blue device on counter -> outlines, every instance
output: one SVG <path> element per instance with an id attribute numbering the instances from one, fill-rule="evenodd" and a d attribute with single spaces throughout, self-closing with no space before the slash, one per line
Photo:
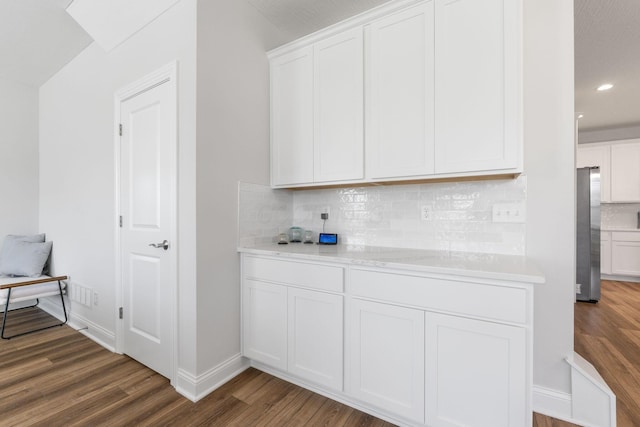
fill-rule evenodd
<path id="1" fill-rule="evenodd" d="M 319 235 L 319 239 L 318 244 L 331 245 L 336 245 L 337 243 L 338 236 L 337 234 L 327 233 L 320 233 Z"/>

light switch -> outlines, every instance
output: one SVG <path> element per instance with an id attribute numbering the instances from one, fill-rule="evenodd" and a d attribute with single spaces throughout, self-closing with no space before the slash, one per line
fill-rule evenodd
<path id="1" fill-rule="evenodd" d="M 512 223 L 525 223 L 525 207 L 524 203 L 502 203 L 493 205 L 492 218 L 493 222 Z"/>

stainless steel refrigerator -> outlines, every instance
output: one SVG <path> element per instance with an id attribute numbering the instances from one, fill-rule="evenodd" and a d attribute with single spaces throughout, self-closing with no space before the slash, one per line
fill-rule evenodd
<path id="1" fill-rule="evenodd" d="M 577 269 L 576 278 L 576 292 L 578 301 L 597 302 L 600 298 L 601 293 L 600 284 L 600 183 L 600 172 L 598 167 L 577 168 L 577 228 L 576 265 Z"/>

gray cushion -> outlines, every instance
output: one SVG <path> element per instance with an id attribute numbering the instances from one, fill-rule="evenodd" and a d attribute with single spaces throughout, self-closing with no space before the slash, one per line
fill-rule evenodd
<path id="1" fill-rule="evenodd" d="M 45 235 L 43 232 L 42 234 L 30 235 L 7 235 L 4 240 L 17 240 L 21 241 L 38 243 L 45 242 Z M 50 256 L 45 263 L 42 274 L 49 274 Z"/>
<path id="2" fill-rule="evenodd" d="M 38 243 L 45 242 L 45 234 L 38 234 L 36 235 L 8 235 L 5 237 L 5 241 L 10 240 L 17 240 L 27 242 L 31 242 Z"/>
<path id="3" fill-rule="evenodd" d="M 19 240 L 12 238 L 6 238 L 0 253 L 0 275 L 9 276 L 23 276 L 36 277 L 41 275 L 44 267 L 51 252 L 52 242 L 31 242 Z"/>

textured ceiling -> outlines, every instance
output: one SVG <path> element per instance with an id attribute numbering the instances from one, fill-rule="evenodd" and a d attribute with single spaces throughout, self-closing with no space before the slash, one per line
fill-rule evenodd
<path id="1" fill-rule="evenodd" d="M 581 112 L 585 115 L 580 121 L 580 130 L 589 130 L 637 125 L 640 124 L 640 0 L 574 0 L 575 20 L 575 107 L 577 112 Z M 606 82 L 614 83 L 614 88 L 606 92 L 596 92 L 596 87 Z"/>
<path id="2" fill-rule="evenodd" d="M 575 110 L 585 114 L 580 123 L 581 130 L 601 129 L 640 125 L 640 0 L 574 0 L 575 16 Z M 91 39 L 64 10 L 72 0 L 0 0 L 0 78 L 18 81 L 38 87 L 90 43 Z M 389 0 L 246 0 L 282 31 L 286 40 L 292 40 L 387 2 Z M 596 92 L 595 88 L 603 82 L 615 83 L 615 88 L 608 92 Z"/>
<path id="3" fill-rule="evenodd" d="M 390 0 L 246 0 L 259 11 L 272 23 L 283 32 L 286 40 L 290 41 L 311 33 L 377 6 L 388 2 Z"/>
<path id="4" fill-rule="evenodd" d="M 0 78 L 20 82 L 37 88 L 93 41 L 64 10 L 71 0 L 0 0 Z"/>
<path id="5" fill-rule="evenodd" d="M 585 115 L 580 121 L 580 130 L 602 129 L 636 125 L 640 124 L 640 0 L 574 0 L 575 18 L 575 109 Z M 384 3 L 388 0 L 246 0 L 283 32 L 287 40 L 292 40 Z M 605 82 L 611 82 L 616 85 L 610 92 L 596 92 L 595 88 Z"/>

